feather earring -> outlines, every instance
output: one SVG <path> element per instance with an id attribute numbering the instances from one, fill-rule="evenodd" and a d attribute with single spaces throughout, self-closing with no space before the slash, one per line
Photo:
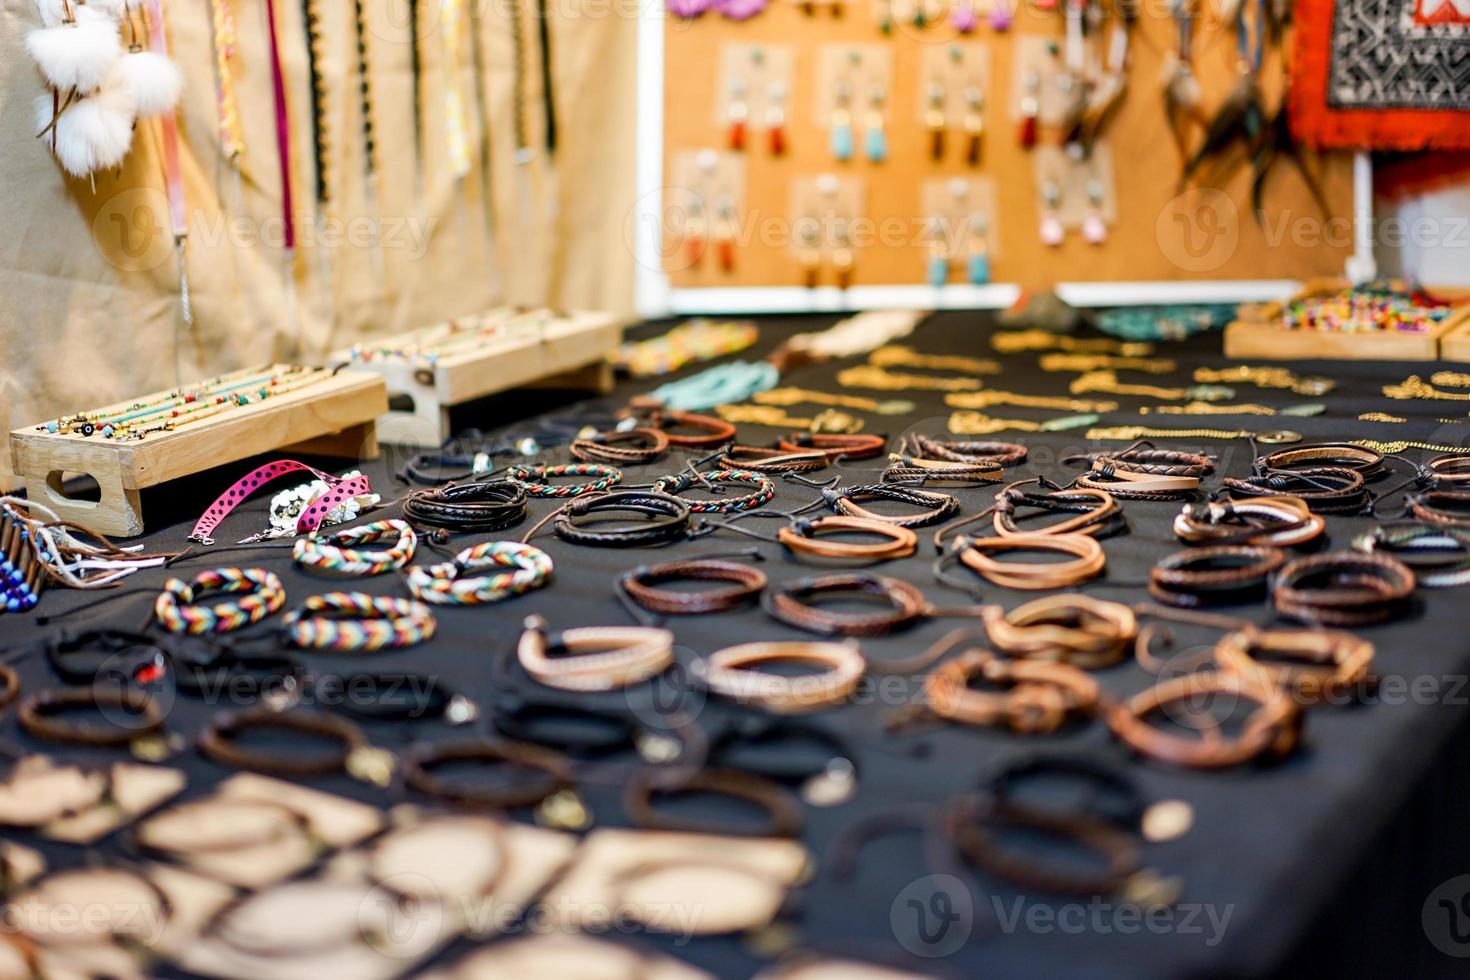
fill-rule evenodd
<path id="1" fill-rule="evenodd" d="M 1331 219 L 1332 213 L 1319 182 L 1307 167 L 1299 146 L 1291 134 L 1285 101 L 1267 126 L 1266 132 L 1253 159 L 1252 204 L 1258 224 L 1264 225 L 1264 209 L 1263 202 L 1266 180 L 1273 165 L 1283 157 L 1291 161 L 1300 174 L 1314 202 L 1325 218 Z"/>
<path id="2" fill-rule="evenodd" d="M 1196 126 L 1202 127 L 1206 125 L 1202 104 L 1203 99 L 1201 87 L 1192 67 L 1193 15 L 1193 0 L 1176 0 L 1170 7 L 1179 29 L 1177 51 L 1166 63 L 1163 92 L 1165 119 L 1182 160 L 1188 158 L 1188 130 Z"/>

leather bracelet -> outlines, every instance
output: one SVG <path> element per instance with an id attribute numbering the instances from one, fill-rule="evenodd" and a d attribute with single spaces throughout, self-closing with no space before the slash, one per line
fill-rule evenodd
<path id="1" fill-rule="evenodd" d="M 999 482 L 1005 478 L 999 465 L 984 461 L 977 463 L 957 462 L 914 457 L 890 453 L 890 464 L 882 473 L 881 480 L 885 483 L 906 483 L 924 485 L 933 483 L 948 484 L 985 485 Z"/>
<path id="2" fill-rule="evenodd" d="M 738 430 L 735 425 L 719 417 L 666 408 L 661 406 L 651 406 L 646 414 L 646 424 L 649 428 L 663 432 L 671 446 L 690 449 L 710 449 L 723 446 L 733 441 Z M 701 430 L 699 435 L 678 434 L 667 431 L 672 425 Z"/>
<path id="3" fill-rule="evenodd" d="M 1024 462 L 1028 453 L 1026 447 L 1016 443 L 997 441 L 974 441 L 942 439 L 915 433 L 908 438 L 908 443 L 919 454 L 925 457 L 957 463 L 985 465 L 991 467 L 1010 467 Z"/>
<path id="4" fill-rule="evenodd" d="M 610 490 L 623 481 L 622 471 L 613 466 L 593 463 L 568 464 L 552 466 L 538 463 L 514 465 L 507 472 L 508 479 L 522 486 L 528 496 L 567 498 Z M 589 477 L 595 479 L 573 484 L 552 484 L 550 480 L 567 477 Z"/>
<path id="5" fill-rule="evenodd" d="M 1138 621 L 1132 609 L 1123 604 L 1095 599 L 1080 593 L 1044 597 L 1024 604 L 1007 613 L 996 606 L 987 606 L 981 612 L 989 642 L 999 652 L 1016 659 L 1056 662 L 1083 669 L 1095 669 L 1109 666 L 1122 660 L 1138 635 Z"/>
<path id="6" fill-rule="evenodd" d="M 1375 646 L 1353 634 L 1338 630 L 1267 630 L 1249 627 L 1226 634 L 1216 644 L 1214 657 L 1222 670 L 1259 677 L 1264 682 L 1288 690 L 1300 702 L 1311 703 L 1348 694 L 1369 681 Z M 1270 656 L 1270 661 L 1261 659 L 1260 655 Z"/>
<path id="7" fill-rule="evenodd" d="M 599 760 L 630 750 L 641 756 L 649 737 L 663 738 L 665 729 L 649 730 L 631 710 L 598 708 L 576 703 L 526 700 L 517 696 L 497 703 L 490 715 L 490 722 L 497 733 L 515 744 L 537 746 L 549 749 L 569 759 L 585 761 Z"/>
<path id="8" fill-rule="evenodd" d="M 401 482 L 430 487 L 447 483 L 472 480 L 491 471 L 492 454 L 488 452 L 466 453 L 441 451 L 419 454 L 411 458 L 396 475 Z"/>
<path id="9" fill-rule="evenodd" d="M 779 542 L 794 553 L 817 558 L 878 562 L 909 557 L 916 553 L 918 537 L 912 530 L 891 523 L 861 518 L 834 515 L 809 520 L 797 519 L 777 532 Z M 873 543 L 825 540 L 826 535 L 853 533 L 877 536 L 885 540 Z"/>
<path id="10" fill-rule="evenodd" d="M 1122 890 L 1139 870 L 1139 852 L 1133 838 L 1103 821 L 1080 815 L 1060 815 L 998 801 L 967 800 L 954 805 L 945 828 L 966 862 L 1027 891 L 1080 896 L 1106 896 Z M 990 827 L 1003 827 L 1051 837 L 1091 851 L 1101 859 L 1103 869 L 1096 871 L 1059 869 L 1038 864 L 1035 860 L 1006 853 Z"/>
<path id="11" fill-rule="evenodd" d="M 0 711 L 14 702 L 21 692 L 21 683 L 18 673 L 8 665 L 0 664 Z"/>
<path id="12" fill-rule="evenodd" d="M 1101 574 L 1105 566 L 1105 554 L 1095 538 L 1080 534 L 1018 534 L 1004 537 L 977 539 L 963 539 L 958 552 L 960 561 L 992 584 L 1022 590 L 1057 589 L 1068 588 Z M 1034 563 L 1000 562 L 990 557 L 991 552 L 1005 553 L 1013 551 L 1037 551 L 1056 552 L 1072 556 L 1075 560 L 1059 563 Z"/>
<path id="13" fill-rule="evenodd" d="M 144 737 L 162 733 L 166 718 L 153 698 L 140 689 L 129 687 L 113 689 L 92 687 L 56 691 L 46 690 L 29 696 L 20 703 L 17 712 L 20 727 L 33 738 L 56 743 L 111 748 L 126 746 Z M 109 711 L 128 715 L 126 725 L 115 721 L 105 728 L 94 724 L 68 722 L 59 717 L 75 711 L 101 712 L 106 719 Z"/>
<path id="14" fill-rule="evenodd" d="M 886 438 L 876 434 L 794 433 L 778 441 L 778 448 L 784 452 L 804 452 L 813 450 L 822 452 L 831 463 L 843 460 L 856 461 L 873 458 L 882 454 L 886 446 Z"/>
<path id="15" fill-rule="evenodd" d="M 345 771 L 357 778 L 379 783 L 384 775 L 381 769 L 368 769 L 363 764 L 370 761 L 375 765 L 391 764 L 385 753 L 370 746 L 361 730 L 353 723 L 329 714 L 300 711 L 278 711 L 266 708 L 258 708 L 239 713 L 222 713 L 211 720 L 198 739 L 199 751 L 213 761 L 230 767 L 295 778 L 327 776 Z M 239 736 L 245 732 L 262 729 L 275 730 L 312 739 L 329 739 L 337 744 L 333 751 L 319 755 L 287 756 L 278 747 L 250 749 L 240 743 Z"/>
<path id="16" fill-rule="evenodd" d="M 576 692 L 609 691 L 632 685 L 657 675 L 673 663 L 673 634 L 666 630 L 647 627 L 594 627 L 578 628 L 548 637 L 544 618 L 533 616 L 526 619 L 517 647 L 517 659 L 531 677 L 547 687 Z M 563 651 L 554 657 L 551 650 Z"/>
<path id="17" fill-rule="evenodd" d="M 1349 468 L 1325 468 L 1269 471 L 1246 478 L 1226 478 L 1221 482 L 1233 498 L 1291 495 L 1304 501 L 1314 513 L 1359 513 L 1367 507 L 1370 500 L 1362 474 Z"/>
<path id="18" fill-rule="evenodd" d="M 553 528 L 557 536 L 568 543 L 599 547 L 649 547 L 668 543 L 684 537 L 690 527 L 691 509 L 687 502 L 670 495 L 646 491 L 624 490 L 596 496 L 580 497 L 571 502 L 554 520 Z M 631 513 L 640 515 L 647 519 L 643 525 L 611 529 L 601 529 L 591 525 L 599 521 L 615 519 L 618 513 Z"/>
<path id="19" fill-rule="evenodd" d="M 829 459 L 826 453 L 816 450 L 779 452 L 759 447 L 732 445 L 717 459 L 717 465 L 723 468 L 735 470 L 744 470 L 762 473 L 800 473 L 817 471 L 828 467 Z"/>
<path id="20" fill-rule="evenodd" d="M 1068 798 L 1082 797 L 1082 812 L 1075 815 L 1098 821 L 1151 840 L 1146 830 L 1148 807 L 1139 785 L 1122 769 L 1105 763 L 1098 757 L 1081 754 L 1046 753 L 1029 756 L 1007 763 L 982 784 L 982 788 L 1000 805 L 1027 811 L 1064 817 L 1069 815 L 1064 811 L 1026 799 L 1020 788 L 1031 782 L 1044 783 L 1060 779 L 1083 784 L 1083 793 L 1067 794 Z"/>
<path id="21" fill-rule="evenodd" d="M 384 520 L 343 530 L 325 535 L 297 539 L 293 547 L 292 555 L 294 563 L 306 569 L 349 577 L 369 577 L 402 568 L 411 561 L 417 548 L 418 538 L 411 525 L 401 520 Z M 391 542 L 388 547 L 365 549 L 362 545 L 376 545 L 383 542 Z"/>
<path id="22" fill-rule="evenodd" d="M 1312 512 L 1307 502 L 1298 497 L 1286 495 L 1274 495 L 1250 499 L 1213 501 L 1203 504 L 1187 504 L 1173 522 L 1175 536 L 1191 544 L 1236 544 L 1289 547 L 1305 544 L 1319 537 L 1325 528 L 1325 521 L 1321 516 Z"/>
<path id="23" fill-rule="evenodd" d="M 476 740 L 431 745 L 410 753 L 403 759 L 403 779 L 405 787 L 434 799 L 459 805 L 495 809 L 509 809 L 535 806 L 555 794 L 570 787 L 565 760 L 561 755 L 539 746 L 513 742 L 494 743 Z M 481 763 L 487 766 L 502 766 L 535 771 L 535 779 L 508 786 L 477 783 L 458 784 L 438 774 L 440 768 L 452 766 L 460 767 L 468 763 Z"/>
<path id="24" fill-rule="evenodd" d="M 1414 573 L 1401 562 L 1389 555 L 1348 552 L 1330 552 L 1290 561 L 1278 574 L 1272 596 L 1274 606 L 1279 614 L 1311 625 L 1348 627 L 1374 624 L 1395 618 L 1405 611 L 1415 585 Z"/>
<path id="25" fill-rule="evenodd" d="M 788 718 L 744 715 L 726 726 L 709 744 L 708 757 L 713 767 L 738 769 L 789 787 L 797 787 L 804 802 L 817 807 L 835 806 L 847 801 L 856 790 L 857 766 L 854 751 L 844 739 L 825 728 Z M 811 754 L 793 750 L 803 743 L 817 747 L 824 758 L 815 764 L 809 760 Z M 775 747 L 786 751 L 757 751 L 759 747 Z"/>
<path id="26" fill-rule="evenodd" d="M 1086 461 L 1092 468 L 1101 463 L 1116 471 L 1158 476 L 1204 478 L 1215 471 L 1214 461 L 1210 456 L 1203 454 L 1169 450 L 1130 448 L 1119 451 L 1102 451 L 1086 453 L 1066 458 L 1063 462 Z"/>
<path id="27" fill-rule="evenodd" d="M 908 628 L 928 613 L 929 604 L 917 587 L 902 580 L 881 576 L 853 573 L 798 579 L 768 590 L 763 600 L 768 613 L 780 622 L 813 633 L 828 635 L 879 637 Z M 879 612 L 838 612 L 811 605 L 811 600 L 835 594 L 857 594 L 879 598 L 889 608 Z"/>
<path id="28" fill-rule="evenodd" d="M 1073 489 L 1041 493 L 1020 490 L 1021 482 L 1007 487 L 996 496 L 993 508 L 993 526 L 997 535 L 1005 537 L 1028 533 L 1041 534 L 1058 534 L 1079 533 L 1101 538 L 1126 528 L 1120 505 L 1109 491 L 1099 488 Z M 1039 513 L 1074 513 L 1078 515 L 1028 531 L 1018 526 L 1017 522 L 1027 516 L 1018 514 L 1018 508 L 1031 508 Z"/>
<path id="29" fill-rule="evenodd" d="M 757 473 L 739 470 L 722 470 L 701 474 L 687 470 L 659 478 L 653 485 L 653 492 L 676 496 L 698 485 L 750 486 L 756 489 L 744 495 L 720 499 L 686 500 L 691 513 L 730 513 L 751 510 L 767 503 L 775 496 L 774 484 L 766 477 Z"/>
<path id="30" fill-rule="evenodd" d="M 627 784 L 624 795 L 624 809 L 631 823 L 640 829 L 715 834 L 728 836 L 795 837 L 802 827 L 802 812 L 799 805 L 787 790 L 778 783 L 738 770 L 705 769 L 672 786 L 646 771 L 635 774 Z M 756 826 L 724 821 L 691 820 L 661 814 L 656 807 L 657 796 L 695 793 L 725 796 L 751 804 L 764 812 L 765 820 Z"/>
<path id="31" fill-rule="evenodd" d="M 1300 707 L 1275 686 L 1252 675 L 1218 672 L 1185 674 L 1159 683 L 1124 702 L 1109 705 L 1104 713 L 1107 723 L 1117 737 L 1139 753 L 1159 761 L 1192 768 L 1209 769 L 1226 768 L 1255 760 L 1283 757 L 1296 747 L 1300 737 L 1302 714 Z M 1193 739 L 1149 725 L 1147 718 L 1178 702 L 1196 702 L 1206 695 L 1219 695 L 1231 705 L 1242 699 L 1257 704 L 1235 736 Z"/>
<path id="32" fill-rule="evenodd" d="M 1286 563 L 1286 553 L 1277 548 L 1248 545 L 1216 545 L 1184 550 L 1164 557 L 1151 569 L 1148 589 L 1151 597 L 1167 605 L 1182 608 L 1194 608 L 1261 599 L 1267 591 L 1269 577 Z"/>
<path id="33" fill-rule="evenodd" d="M 578 439 L 570 444 L 569 451 L 573 457 L 582 462 L 607 464 L 616 466 L 652 463 L 662 458 L 669 451 L 670 439 L 663 431 L 649 428 L 635 428 L 627 431 L 616 431 L 600 432 L 590 438 Z M 630 446 L 626 443 L 638 443 L 642 445 Z"/>
<path id="34" fill-rule="evenodd" d="M 1358 473 L 1367 482 L 1373 482 L 1387 475 L 1389 471 L 1382 453 L 1350 443 L 1321 443 L 1282 449 L 1264 454 L 1256 460 L 1256 469 L 1267 472 L 1274 471 L 1300 472 L 1323 468 L 1348 469 Z"/>
<path id="35" fill-rule="evenodd" d="M 628 596 L 641 607 L 652 612 L 667 615 L 693 615 L 728 611 L 757 598 L 767 585 L 767 576 L 757 568 L 731 561 L 707 559 L 673 561 L 651 566 L 641 566 L 624 573 L 619 580 L 619 585 Z M 725 587 L 706 590 L 678 591 L 658 587 L 663 583 L 682 580 L 728 583 Z"/>
<path id="36" fill-rule="evenodd" d="M 1434 490 L 1405 496 L 1406 512 L 1419 520 L 1449 527 L 1470 527 L 1470 491 L 1458 490 Z"/>
<path id="37" fill-rule="evenodd" d="M 442 487 L 409 492 L 403 503 L 403 515 L 412 525 L 439 528 L 452 532 L 487 532 L 500 530 L 520 523 L 526 515 L 527 495 L 523 485 L 510 481 L 484 481 L 462 484 L 447 484 Z"/>
<path id="38" fill-rule="evenodd" d="M 986 727 L 1001 727 L 1020 734 L 1043 734 L 1057 731 L 1068 718 L 1090 714 L 1099 702 L 1099 688 L 1093 679 L 1073 666 L 1032 660 L 1005 660 L 986 650 L 970 650 L 938 666 L 925 678 L 923 691 L 928 709 L 941 718 L 963 724 Z M 977 678 L 1008 690 L 1001 692 L 975 689 L 972 684 Z"/>
<path id="39" fill-rule="evenodd" d="M 1445 453 L 1430 459 L 1426 465 L 1431 475 L 1434 489 L 1442 489 L 1447 486 L 1457 488 L 1470 485 L 1470 453 Z"/>
<path id="40" fill-rule="evenodd" d="M 1136 472 L 1114 468 L 1110 461 L 1101 460 L 1094 463 L 1092 469 L 1078 477 L 1074 483 L 1075 488 L 1083 490 L 1100 490 L 1110 493 L 1114 498 L 1158 501 L 1187 499 L 1199 489 L 1199 479 L 1193 476 L 1163 475 Z"/>
<path id="41" fill-rule="evenodd" d="M 169 642 L 132 631 L 104 627 L 77 632 L 65 631 L 38 643 L 54 673 L 66 684 L 91 685 L 105 676 L 122 674 L 132 681 L 145 684 L 161 678 L 171 665 Z M 208 643 L 206 639 L 191 642 Z"/>
<path id="42" fill-rule="evenodd" d="M 959 510 L 958 501 L 952 496 L 901 486 L 879 484 L 839 488 L 829 488 L 822 491 L 823 498 L 830 509 L 847 516 L 879 521 L 910 528 L 927 526 L 947 519 Z M 926 508 L 922 513 L 902 515 L 879 514 L 860 505 L 875 500 L 886 500 Z"/>
<path id="43" fill-rule="evenodd" d="M 1392 555 L 1412 570 L 1418 586 L 1433 588 L 1458 586 L 1470 582 L 1470 531 L 1444 525 L 1380 525 L 1354 539 L 1351 545 L 1355 550 L 1366 553 L 1382 553 Z"/>
<path id="44" fill-rule="evenodd" d="M 797 641 L 747 643 L 725 648 L 698 662 L 696 668 L 703 685 L 715 693 L 743 704 L 753 703 L 776 713 L 797 713 L 836 705 L 846 700 L 856 689 L 866 669 L 866 662 L 856 647 L 848 644 Z M 791 676 L 761 670 L 758 666 L 774 662 L 812 664 L 820 668 L 819 672 Z"/>

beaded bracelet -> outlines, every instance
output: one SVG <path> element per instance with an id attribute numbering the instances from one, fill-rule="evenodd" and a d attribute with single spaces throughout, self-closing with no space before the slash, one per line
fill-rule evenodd
<path id="1" fill-rule="evenodd" d="M 296 648 L 327 649 L 358 652 L 411 646 L 429 640 L 435 634 L 436 622 L 429 607 L 413 600 L 356 593 L 335 592 L 308 597 L 301 607 L 288 614 L 285 621 L 288 640 Z M 341 620 L 338 616 L 354 617 Z"/>
<path id="2" fill-rule="evenodd" d="M 520 464 L 509 467 L 507 478 L 522 486 L 527 495 L 538 497 L 572 497 L 609 490 L 623 481 L 623 473 L 614 466 L 594 463 L 582 463 L 551 466 L 543 464 Z M 587 482 L 575 484 L 550 484 L 552 478 L 590 476 L 595 478 Z"/>
<path id="3" fill-rule="evenodd" d="M 167 579 L 154 605 L 154 618 L 168 632 L 193 635 L 229 632 L 257 622 L 280 609 L 286 600 L 284 586 L 275 574 L 260 568 L 220 568 L 201 572 L 190 583 L 176 578 Z M 206 606 L 195 603 L 207 593 L 229 594 L 248 593 L 237 600 Z"/>
<path id="4" fill-rule="evenodd" d="M 413 558 L 417 545 L 417 534 L 405 520 L 389 519 L 347 529 L 326 536 L 297 539 L 293 549 L 293 561 L 306 568 L 350 577 L 370 577 L 403 567 Z M 364 550 L 348 546 L 378 543 L 393 538 L 395 542 L 387 549 Z"/>
<path id="5" fill-rule="evenodd" d="M 463 550 L 451 561 L 428 566 L 414 566 L 407 574 L 407 586 L 413 597 L 430 603 L 444 605 L 474 605 L 495 602 L 540 588 L 548 583 L 553 573 L 553 564 L 549 555 L 533 546 L 511 541 L 482 543 Z M 465 573 L 491 568 L 508 570 L 493 574 L 464 577 Z"/>
<path id="6" fill-rule="evenodd" d="M 775 491 L 773 483 L 761 474 L 739 470 L 721 470 L 705 474 L 697 474 L 686 470 L 677 474 L 663 477 L 656 481 L 653 487 L 654 492 L 675 496 L 703 483 L 753 486 L 756 490 L 741 496 L 719 500 L 698 500 L 688 501 L 690 513 L 729 513 L 747 511 L 761 506 L 773 499 Z"/>

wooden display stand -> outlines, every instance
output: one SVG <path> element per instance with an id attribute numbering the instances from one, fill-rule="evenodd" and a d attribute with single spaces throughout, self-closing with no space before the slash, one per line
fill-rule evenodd
<path id="1" fill-rule="evenodd" d="M 1288 329 L 1277 324 L 1284 304 L 1268 303 L 1254 308 L 1247 317 L 1227 325 L 1224 338 L 1225 357 L 1237 359 L 1300 360 L 1314 359 L 1343 360 L 1428 361 L 1453 356 L 1441 347 L 1453 333 L 1463 333 L 1470 325 L 1470 307 L 1459 310 L 1434 327 L 1422 333 L 1336 333 L 1321 331 Z M 1310 281 L 1296 299 L 1337 291 L 1348 286 L 1345 280 L 1319 279 Z M 1470 354 L 1470 342 L 1462 341 L 1465 351 Z"/>
<path id="2" fill-rule="evenodd" d="M 344 370 L 311 384 L 206 418 L 173 431 L 155 433 L 139 441 L 114 442 L 97 435 L 50 433 L 31 425 L 10 432 L 10 457 L 15 475 L 23 480 L 29 498 L 49 506 L 64 520 L 76 521 L 102 533 L 122 538 L 144 533 L 140 490 L 252 456 L 277 451 L 345 457 L 356 460 L 376 459 L 378 453 L 375 420 L 388 406 L 384 380 L 372 373 Z M 101 493 L 97 501 L 72 499 L 62 491 L 65 477 L 85 474 L 95 480 Z M 121 411 L 139 400 L 135 398 L 100 409 Z M 164 397 L 157 392 L 141 400 Z"/>
<path id="3" fill-rule="evenodd" d="M 607 312 L 577 312 L 556 315 L 542 323 L 526 323 L 524 330 L 513 326 L 503 334 L 486 338 L 483 344 L 438 355 L 430 365 L 422 358 L 381 353 L 391 349 L 412 349 L 440 327 L 410 332 L 361 346 L 377 353 L 368 360 L 350 350 L 337 353 L 337 359 L 352 361 L 355 368 L 376 373 L 385 380 L 392 401 L 411 400 L 413 407 L 389 410 L 378 419 L 380 437 L 385 443 L 420 448 L 437 448 L 452 434 L 449 418 L 450 407 L 514 388 L 562 386 L 605 394 L 612 389 L 612 370 L 606 359 L 620 344 L 625 320 Z"/>

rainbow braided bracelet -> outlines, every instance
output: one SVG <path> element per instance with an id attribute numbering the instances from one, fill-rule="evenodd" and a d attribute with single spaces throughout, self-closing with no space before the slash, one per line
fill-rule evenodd
<path id="1" fill-rule="evenodd" d="M 511 541 L 483 543 L 463 550 L 451 561 L 426 567 L 416 566 L 408 572 L 407 584 L 410 591 L 416 598 L 434 604 L 472 605 L 495 602 L 539 588 L 548 583 L 553 572 L 553 564 L 549 555 L 533 546 Z M 489 568 L 508 569 L 487 575 L 464 575 Z"/>
<path id="2" fill-rule="evenodd" d="M 154 604 L 154 618 L 165 630 L 178 634 L 226 633 L 257 622 L 280 609 L 286 600 L 284 587 L 276 575 L 263 569 L 218 568 L 201 572 L 190 583 L 176 578 L 168 579 Z M 218 603 L 211 606 L 198 604 L 200 599 L 209 594 L 228 594 L 247 593 L 236 600 Z"/>
<path id="3" fill-rule="evenodd" d="M 676 496 L 696 486 L 717 484 L 755 487 L 752 492 L 736 497 L 718 500 L 686 500 L 692 513 L 730 513 L 750 510 L 763 505 L 774 497 L 774 484 L 762 474 L 741 470 L 722 470 L 701 474 L 687 470 L 682 472 L 660 478 L 654 485 L 654 491 Z"/>
<path id="4" fill-rule="evenodd" d="M 519 464 L 510 467 L 507 475 L 510 480 L 521 485 L 529 496 L 570 498 L 589 493 L 606 491 L 623 480 L 623 473 L 615 467 L 601 464 L 582 463 L 551 466 L 540 464 Z M 595 476 L 592 481 L 576 484 L 550 484 L 550 480 L 555 478 Z"/>
<path id="5" fill-rule="evenodd" d="M 417 547 L 417 534 L 406 521 L 390 519 L 342 530 L 332 534 L 298 539 L 293 550 L 293 561 L 305 568 L 338 575 L 356 577 L 369 577 L 404 567 L 413 557 Z M 393 540 L 393 545 L 385 549 L 360 549 L 353 546 L 383 542 Z"/>
<path id="6" fill-rule="evenodd" d="M 365 651 L 412 646 L 428 640 L 435 634 L 436 622 L 430 609 L 422 603 L 407 599 L 374 596 L 362 593 L 335 592 L 308 597 L 301 606 L 286 616 L 286 634 L 290 643 L 297 648 L 351 651 Z"/>

